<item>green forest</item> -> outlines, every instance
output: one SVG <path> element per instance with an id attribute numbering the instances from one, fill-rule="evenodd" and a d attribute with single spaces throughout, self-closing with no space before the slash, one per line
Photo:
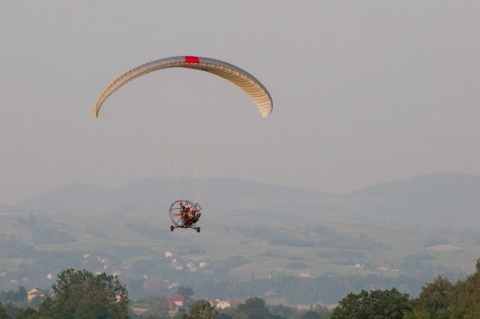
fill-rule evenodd
<path id="1" fill-rule="evenodd" d="M 362 290 L 358 293 L 350 293 L 342 298 L 332 310 L 323 305 L 316 305 L 306 309 L 286 306 L 281 304 L 275 305 L 267 304 L 265 300 L 259 297 L 228 303 L 228 307 L 221 307 L 219 301 L 195 297 L 195 292 L 189 287 L 178 286 L 175 295 L 182 304 L 178 304 L 171 296 L 152 295 L 148 298 L 132 301 L 126 288 L 116 276 L 104 274 L 94 274 L 86 270 L 67 269 L 61 272 L 51 290 L 45 291 L 35 291 L 35 298 L 30 298 L 31 293 L 21 286 L 16 291 L 0 292 L 0 319 L 78 319 L 82 318 L 97 319 L 123 318 L 154 319 L 267 319 L 424 319 L 477 319 L 480 312 L 480 258 L 476 264 L 476 272 L 465 279 L 452 282 L 440 275 L 432 282 L 424 284 L 418 297 L 412 298 L 406 293 L 401 293 L 397 288 L 368 290 Z"/>

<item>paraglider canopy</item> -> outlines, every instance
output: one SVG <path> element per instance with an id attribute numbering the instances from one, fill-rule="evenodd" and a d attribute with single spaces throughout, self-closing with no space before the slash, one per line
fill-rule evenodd
<path id="1" fill-rule="evenodd" d="M 162 69 L 179 67 L 204 71 L 221 77 L 230 81 L 240 88 L 249 95 L 256 104 L 263 118 L 270 116 L 273 109 L 273 103 L 270 95 L 266 88 L 254 77 L 245 71 L 229 63 L 214 59 L 202 57 L 190 56 L 179 56 L 156 60 L 139 66 L 121 75 L 114 80 L 100 93 L 95 104 L 94 113 L 97 118 L 100 110 L 105 101 L 117 90 L 127 83 L 143 75 Z"/>

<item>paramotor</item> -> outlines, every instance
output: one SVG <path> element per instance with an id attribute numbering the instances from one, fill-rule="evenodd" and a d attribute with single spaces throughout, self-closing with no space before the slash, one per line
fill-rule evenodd
<path id="1" fill-rule="evenodd" d="M 172 232 L 176 228 L 190 228 L 194 229 L 198 232 L 200 232 L 200 227 L 197 227 L 196 224 L 201 216 L 201 212 L 202 208 L 199 203 L 193 203 L 187 200 L 176 200 L 170 207 L 169 214 L 171 220 L 173 224 L 170 228 Z"/>

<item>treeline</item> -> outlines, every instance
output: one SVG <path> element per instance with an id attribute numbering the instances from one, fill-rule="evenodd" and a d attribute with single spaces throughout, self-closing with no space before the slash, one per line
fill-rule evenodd
<path id="1" fill-rule="evenodd" d="M 20 286 L 18 290 L 19 291 L 15 291 L 11 290 L 7 292 L 2 291 L 1 293 L 0 291 L 0 302 L 5 303 L 17 303 L 22 302 L 27 300 L 27 295 L 28 295 L 26 290 L 24 286 Z"/>
<path id="2" fill-rule="evenodd" d="M 128 305 L 129 301 L 128 293 L 124 285 L 120 283 L 116 277 L 104 273 L 95 275 L 85 270 L 80 270 L 68 269 L 59 273 L 57 282 L 52 285 L 52 294 L 44 296 L 38 307 L 26 302 L 28 297 L 25 293 L 24 289 L 19 289 L 19 293 L 14 295 L 22 299 L 15 302 L 0 303 L 0 319 L 75 319 L 79 318 L 104 319 L 125 319 L 130 318 Z"/>
<path id="3" fill-rule="evenodd" d="M 380 319 L 386 318 L 391 319 L 476 319 L 480 318 L 480 258 L 476 264 L 476 273 L 468 277 L 464 280 L 460 280 L 455 283 L 451 283 L 447 278 L 439 276 L 431 283 L 425 285 L 417 298 L 409 299 L 409 295 L 400 293 L 397 289 L 383 290 L 362 291 L 357 294 L 351 293 L 341 300 L 338 306 L 332 311 L 331 319 L 371 318 Z"/>
<path id="4" fill-rule="evenodd" d="M 181 296 L 184 303 L 181 307 L 172 303 L 168 296 L 162 297 L 155 295 L 145 300 L 141 300 L 131 305 L 128 292 L 124 285 L 115 277 L 104 273 L 95 275 L 88 271 L 68 269 L 61 272 L 56 283 L 52 285 L 52 293 L 44 295 L 42 301 L 36 306 L 27 302 L 28 298 L 26 290 L 22 287 L 16 292 L 0 293 L 0 319 L 77 319 L 82 318 L 97 319 L 220 319 L 326 319 L 330 316 L 330 312 L 325 306 L 319 306 L 306 310 L 280 305 L 276 306 L 267 306 L 265 300 L 260 298 L 250 298 L 232 308 L 224 309 L 215 308 L 207 299 L 193 299 L 194 290 L 187 287 L 178 287 L 177 294 Z M 134 310 L 141 303 L 144 310 L 141 314 L 137 314 Z"/>
<path id="5" fill-rule="evenodd" d="M 127 289 L 116 277 L 103 273 L 96 276 L 85 270 L 68 269 L 59 273 L 57 282 L 52 287 L 52 294 L 44 298 L 38 307 L 25 306 L 26 290 L 22 288 L 15 292 L 0 293 L 0 319 L 37 319 L 48 318 L 57 319 L 95 318 L 110 319 L 116 318 L 135 319 L 195 319 L 199 318 L 210 319 L 348 319 L 356 318 L 377 319 L 478 319 L 480 311 L 480 258 L 476 264 L 476 272 L 465 279 L 452 283 L 446 278 L 439 276 L 432 282 L 424 285 L 418 297 L 411 299 L 407 293 L 402 293 L 395 288 L 387 289 L 363 290 L 358 293 L 350 293 L 341 299 L 337 307 L 330 311 L 322 305 L 303 310 L 282 305 L 268 306 L 264 299 L 257 297 L 249 298 L 233 307 L 223 310 L 214 308 L 210 302 L 201 298 L 196 300 L 192 298 L 194 291 L 187 287 L 178 287 L 177 294 L 181 295 L 185 303 L 182 307 L 175 307 L 169 298 L 156 295 L 131 305 Z M 134 307 L 139 307 L 138 303 L 143 304 L 143 311 L 140 315 L 133 311 Z"/>
<path id="6" fill-rule="evenodd" d="M 457 319 L 476 319 L 480 318 L 480 258 L 476 264 L 476 272 L 468 277 L 464 280 L 460 280 L 455 283 L 451 283 L 447 278 L 439 276 L 436 280 L 431 283 L 424 286 L 419 296 L 412 301 L 412 311 L 406 319 L 421 319 L 425 318 L 438 319 L 448 318 Z"/>
<path id="7" fill-rule="evenodd" d="M 251 261 L 242 256 L 234 256 L 217 260 L 206 260 L 208 267 L 192 272 L 186 266 L 181 270 L 176 270 L 172 265 L 172 260 L 161 256 L 146 258 L 139 257 L 134 261 L 127 265 L 128 269 L 122 269 L 121 277 L 133 298 L 138 299 L 146 297 L 154 293 L 168 294 L 168 284 L 177 282 L 186 283 L 202 294 L 203 298 L 245 299 L 251 296 L 265 297 L 272 292 L 290 304 L 313 304 L 320 302 L 328 304 L 335 303 L 350 292 L 358 292 L 362 290 L 383 289 L 394 287 L 413 296 L 417 296 L 420 292 L 423 284 L 434 279 L 432 270 L 424 256 L 407 256 L 402 264 L 413 276 L 401 275 L 389 276 L 379 273 L 362 276 L 350 275 L 341 276 L 326 274 L 319 277 L 303 278 L 280 272 L 271 274 L 265 278 L 258 278 L 253 272 L 248 280 L 233 277 L 231 271 Z M 0 277 L 0 289 L 10 289 L 12 280 L 23 282 L 31 287 L 45 288 L 51 286 L 52 282 L 47 278 L 48 274 L 57 274 L 63 269 L 74 267 L 78 269 L 86 269 L 93 272 L 103 271 L 103 264 L 95 257 L 101 253 L 91 252 L 90 258 L 84 259 L 82 251 L 77 250 L 65 252 L 37 252 L 17 238 L 13 236 L 0 242 L 0 252 L 10 257 L 15 256 L 28 256 L 32 259 L 19 264 L 16 270 L 10 272 L 0 269 L 0 274 L 4 271 L 8 274 Z M 132 256 L 153 254 L 148 247 L 127 246 L 118 246 L 109 254 L 100 256 L 108 258 L 110 269 L 119 269 L 125 260 L 133 260 Z M 293 260 L 287 266 L 290 270 L 298 271 L 307 267 L 301 258 Z M 451 274 L 448 269 L 436 269 L 437 273 L 441 273 L 450 278 L 458 278 L 458 274 Z M 187 245 L 184 249 L 186 253 L 199 250 L 194 245 Z M 190 260 L 177 257 L 177 262 L 186 265 Z M 143 274 L 159 274 L 145 278 Z M 156 285 L 156 280 L 161 280 L 162 284 Z M 374 268 L 365 264 L 364 269 Z M 354 264 L 354 258 L 346 264 Z M 206 295 L 214 291 L 216 295 Z"/>
<path id="8" fill-rule="evenodd" d="M 145 311 L 140 314 L 131 313 L 131 318 L 146 319 L 195 319 L 199 318 L 206 319 L 328 319 L 332 312 L 326 307 L 321 305 L 317 305 L 308 309 L 302 309 L 281 305 L 268 305 L 264 299 L 256 297 L 248 299 L 234 306 L 223 309 L 213 306 L 207 299 L 192 299 L 191 296 L 187 296 L 182 293 L 182 287 L 176 292 L 183 296 L 185 300 L 183 306 L 177 308 L 173 310 L 169 305 L 168 297 L 156 295 L 146 299 L 137 301 L 136 305 L 138 308 L 139 302 Z M 134 304 L 131 309 L 137 309 Z"/>
<path id="9" fill-rule="evenodd" d="M 257 279 L 253 278 L 247 281 L 230 281 L 225 280 L 221 281 L 213 279 L 208 282 L 204 282 L 194 285 L 195 290 L 202 292 L 215 292 L 216 296 L 221 296 L 225 299 L 244 299 L 250 296 L 266 296 L 267 292 L 273 292 L 277 298 L 281 298 L 290 304 L 314 304 L 320 302 L 327 304 L 334 304 L 350 292 L 358 292 L 362 290 L 379 289 L 385 289 L 391 287 L 396 287 L 412 295 L 419 295 L 421 287 L 425 282 L 423 279 L 404 276 L 399 276 L 391 277 L 379 275 L 355 276 L 351 276 L 322 276 L 314 278 L 301 278 L 293 276 L 280 276 L 271 278 Z"/>

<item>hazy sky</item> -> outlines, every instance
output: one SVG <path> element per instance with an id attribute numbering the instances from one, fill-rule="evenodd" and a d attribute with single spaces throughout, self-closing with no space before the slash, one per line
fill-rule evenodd
<path id="1" fill-rule="evenodd" d="M 98 94 L 114 77 L 135 66 L 159 58 L 182 55 L 198 55 L 224 60 L 239 66 L 256 76 L 269 89 L 274 101 L 274 111 L 271 117 L 251 127 L 249 143 L 238 143 L 237 152 L 230 160 L 231 169 L 225 176 L 289 186 L 299 186 L 332 193 L 344 193 L 376 183 L 432 173 L 450 171 L 480 175 L 480 1 L 382 1 L 284 1 L 280 0 L 218 1 L 4 1 L 0 3 L 0 203 L 10 204 L 73 182 L 84 182 L 111 188 L 141 178 L 163 174 L 147 165 L 135 149 L 137 135 L 123 132 L 113 133 L 123 127 L 93 117 L 93 106 Z M 184 86 L 172 84 L 167 90 L 182 96 L 186 95 Z M 107 105 L 112 116 L 116 104 L 121 104 L 121 97 Z M 197 80 L 184 79 L 187 86 L 195 86 Z M 235 96 L 234 103 L 252 103 Z M 200 93 L 192 89 L 192 104 Z M 228 102 L 230 91 L 219 94 Z M 174 99 L 176 94 L 170 94 L 165 101 Z M 140 96 L 138 108 L 145 103 Z"/>

